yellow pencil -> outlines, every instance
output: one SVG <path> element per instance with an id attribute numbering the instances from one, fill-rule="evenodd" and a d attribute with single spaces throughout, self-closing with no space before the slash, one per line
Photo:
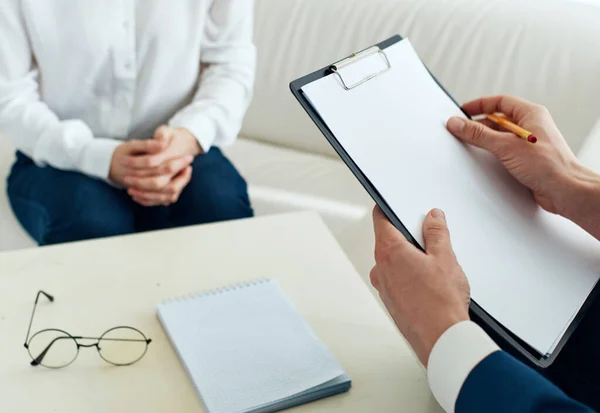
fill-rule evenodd
<path id="1" fill-rule="evenodd" d="M 532 133 L 508 120 L 506 117 L 499 115 L 492 114 L 486 116 L 487 119 L 506 129 L 511 132 L 525 140 L 533 144 L 535 144 L 539 139 Z"/>

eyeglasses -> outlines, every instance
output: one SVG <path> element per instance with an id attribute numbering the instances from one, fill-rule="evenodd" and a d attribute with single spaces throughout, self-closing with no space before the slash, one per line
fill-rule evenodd
<path id="1" fill-rule="evenodd" d="M 101 358 L 107 362 L 116 366 L 126 366 L 134 364 L 143 358 L 152 340 L 147 338 L 142 332 L 132 327 L 122 326 L 110 329 L 98 338 L 92 337 L 74 336 L 62 330 L 56 329 L 47 329 L 39 331 L 29 338 L 32 324 L 40 295 L 44 296 L 52 303 L 55 297 L 40 290 L 36 297 L 24 345 L 32 359 L 31 365 L 36 366 L 40 365 L 48 368 L 57 369 L 66 367 L 73 363 L 78 356 L 80 348 L 87 348 L 96 347 Z M 91 344 L 82 344 L 79 340 L 96 341 Z"/>

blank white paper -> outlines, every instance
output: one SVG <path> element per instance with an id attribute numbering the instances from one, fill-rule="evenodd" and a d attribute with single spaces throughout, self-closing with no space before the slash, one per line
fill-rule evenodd
<path id="1" fill-rule="evenodd" d="M 498 321 L 543 354 L 549 353 L 600 278 L 600 243 L 573 223 L 544 211 L 536 205 L 529 191 L 514 180 L 494 157 L 478 149 L 464 146 L 446 130 L 445 125 L 450 116 L 464 116 L 460 110 L 435 82 L 422 63 L 408 40 L 404 40 L 385 50 L 393 67 L 390 71 L 350 91 L 344 91 L 337 76 L 331 75 L 305 86 L 302 90 L 345 150 L 372 183 L 413 236 L 422 244 L 422 221 L 431 208 L 441 208 L 446 212 L 455 252 L 470 281 L 473 299 Z M 343 69 L 342 75 L 353 79 L 381 70 L 381 56 L 375 55 Z"/>

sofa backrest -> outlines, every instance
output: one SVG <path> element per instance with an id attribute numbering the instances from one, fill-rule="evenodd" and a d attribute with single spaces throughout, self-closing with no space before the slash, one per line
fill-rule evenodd
<path id="1" fill-rule="evenodd" d="M 259 67 L 254 100 L 249 110 L 242 133 L 244 136 L 315 153 L 333 154 L 328 144 L 290 94 L 288 85 L 290 81 L 395 34 L 401 34 L 410 38 L 424 62 L 455 97 L 459 102 L 489 94 L 515 94 L 548 106 L 572 147 L 577 151 L 600 114 L 600 7 L 562 0 L 260 0 L 256 0 L 256 22 L 255 39 L 259 52 Z"/>

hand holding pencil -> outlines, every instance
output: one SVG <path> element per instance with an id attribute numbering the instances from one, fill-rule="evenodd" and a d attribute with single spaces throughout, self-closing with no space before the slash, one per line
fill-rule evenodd
<path id="1" fill-rule="evenodd" d="M 461 141 L 488 151 L 495 155 L 516 179 L 531 190 L 536 201 L 549 212 L 558 213 L 564 212 L 559 199 L 565 199 L 565 188 L 573 188 L 575 179 L 585 174 L 554 122 L 547 108 L 516 98 L 507 96 L 498 96 L 475 100 L 464 105 L 462 109 L 472 117 L 483 117 L 480 121 L 470 120 L 463 117 L 454 117 L 449 120 L 447 126 L 449 131 Z M 532 140 L 538 141 L 538 145 L 524 144 L 523 139 Z"/>

